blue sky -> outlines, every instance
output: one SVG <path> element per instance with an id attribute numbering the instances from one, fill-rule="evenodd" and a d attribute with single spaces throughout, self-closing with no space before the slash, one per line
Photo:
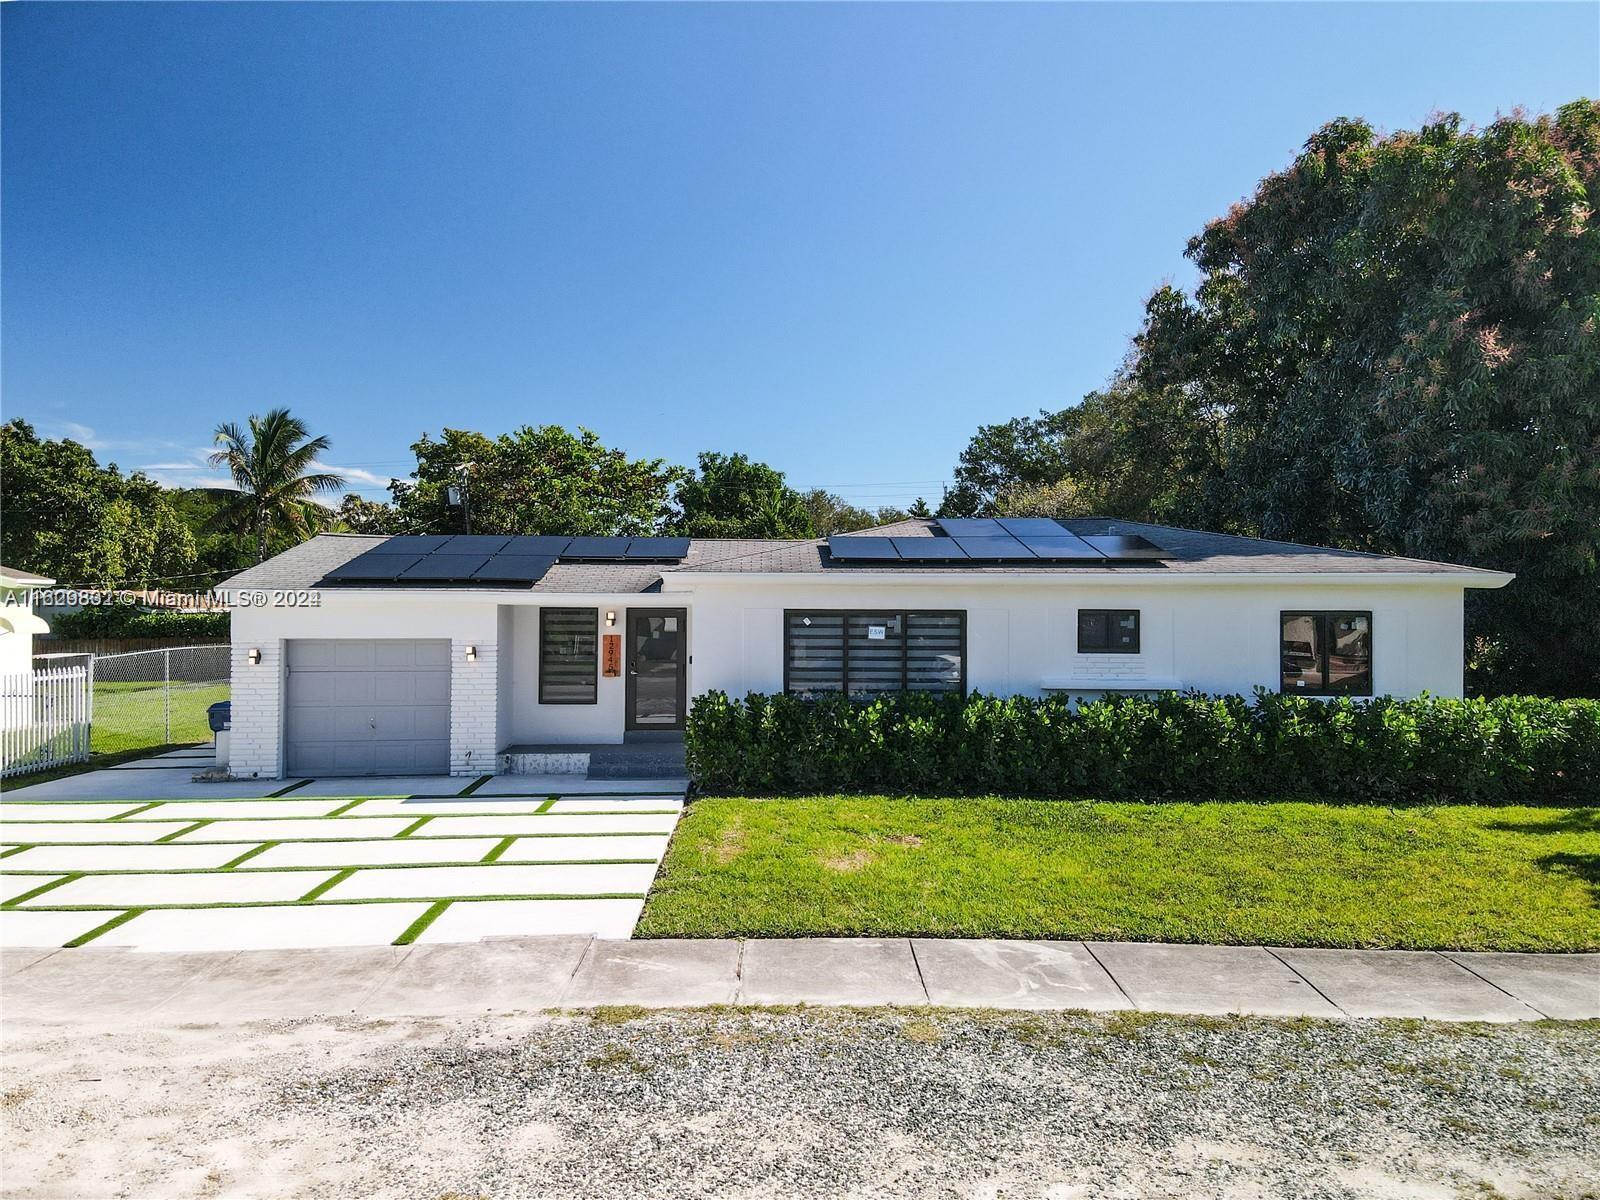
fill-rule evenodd
<path id="1" fill-rule="evenodd" d="M 1406 129 L 1443 108 L 1480 124 L 1519 104 L 1537 112 L 1600 90 L 1600 5 L 1373 5 L 148 5 L 12 4 L 3 7 L 3 410 L 173 483 L 210 480 L 201 458 L 215 424 L 286 403 L 335 443 L 330 460 L 371 496 L 410 464 L 409 443 L 446 425 L 499 432 L 523 423 L 585 424 L 630 452 L 688 462 L 702 449 L 744 452 L 868 506 L 936 495 L 977 425 L 1075 401 L 1115 370 L 1155 285 L 1192 282 L 1184 242 L 1293 154 L 1320 123 L 1343 114 Z"/>

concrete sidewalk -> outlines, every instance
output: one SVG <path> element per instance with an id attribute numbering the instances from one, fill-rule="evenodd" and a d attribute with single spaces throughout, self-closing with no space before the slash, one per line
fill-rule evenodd
<path id="1" fill-rule="evenodd" d="M 322 1015 L 441 1016 L 597 1006 L 690 1007 L 711 1005 L 918 1006 L 1328 1017 L 1395 1017 L 1502 1022 L 1600 1018 L 1600 954 L 1540 954 L 1268 948 L 1152 944 L 913 939 L 825 939 L 620 941 L 558 936 L 410 946 L 159 954 L 114 949 L 6 950 L 0 964 L 0 1005 L 5 1019 L 74 1022 L 235 1021 Z"/>

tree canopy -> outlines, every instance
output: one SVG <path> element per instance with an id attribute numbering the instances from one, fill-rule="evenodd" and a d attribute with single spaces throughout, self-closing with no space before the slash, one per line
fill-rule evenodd
<path id="1" fill-rule="evenodd" d="M 1202 274 L 1193 296 L 1168 285 L 1152 295 L 1131 358 L 1110 388 L 1070 410 L 983 428 L 963 456 L 950 504 L 965 511 L 1001 511 L 1016 505 L 1171 522 L 1485 566 L 1519 574 L 1504 590 L 1469 593 L 1473 661 L 1495 688 L 1600 693 L 1600 220 L 1600 103 L 1584 100 L 1537 119 L 1515 114 L 1473 131 L 1452 115 L 1382 138 L 1362 121 L 1334 120 L 1315 134 L 1295 161 L 1190 242 L 1187 252 Z"/>
<path id="2" fill-rule="evenodd" d="M 752 461 L 744 455 L 703 452 L 698 457 L 699 471 L 687 473 L 678 486 L 675 498 L 677 511 L 669 524 L 669 532 L 682 536 L 713 538 L 807 538 L 815 536 L 811 512 L 802 496 L 787 485 L 784 474 L 766 464 Z"/>
<path id="3" fill-rule="evenodd" d="M 0 559 L 10 566 L 52 577 L 64 586 L 115 587 L 182 585 L 196 562 L 195 540 L 157 482 L 139 473 L 124 476 L 114 463 L 101 467 L 92 451 L 75 441 L 40 439 L 29 423 L 15 419 L 0 427 L 0 484 L 5 496 L 0 518 Z"/>
<path id="4" fill-rule="evenodd" d="M 438 441 L 426 434 L 410 447 L 418 464 L 412 480 L 391 483 L 392 520 L 363 506 L 346 504 L 347 511 L 375 532 L 463 533 L 468 515 L 474 533 L 506 534 L 643 535 L 653 533 L 667 514 L 669 491 L 681 472 L 661 459 L 630 459 L 623 451 L 604 446 L 594 432 L 582 428 L 575 434 L 558 425 L 524 426 L 497 437 L 447 427 Z M 467 512 L 449 503 L 448 489 L 464 487 Z"/>

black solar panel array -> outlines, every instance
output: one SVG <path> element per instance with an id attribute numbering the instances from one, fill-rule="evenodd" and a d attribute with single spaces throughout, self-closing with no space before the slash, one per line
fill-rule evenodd
<path id="1" fill-rule="evenodd" d="M 689 538 L 660 538 L 463 535 L 399 535 L 391 538 L 323 576 L 326 582 L 351 583 L 530 585 L 539 581 L 559 561 L 646 563 L 680 561 L 688 554 Z"/>
<path id="2" fill-rule="evenodd" d="M 1015 564 L 1102 565 L 1126 562 L 1157 562 L 1170 556 L 1164 549 L 1140 535 L 1077 535 L 1060 523 L 1046 518 L 987 518 L 979 519 L 941 519 L 937 523 L 943 536 L 905 537 L 838 535 L 829 538 L 829 559 L 840 563 L 883 564 Z"/>

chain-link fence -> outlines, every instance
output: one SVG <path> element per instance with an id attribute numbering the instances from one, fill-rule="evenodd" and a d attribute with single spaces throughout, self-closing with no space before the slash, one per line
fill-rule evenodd
<path id="1" fill-rule="evenodd" d="M 91 663 L 92 697 L 92 750 L 98 753 L 117 753 L 164 745 L 210 741 L 212 736 L 206 712 L 211 704 L 229 699 L 230 648 L 226 643 L 94 656 Z"/>

